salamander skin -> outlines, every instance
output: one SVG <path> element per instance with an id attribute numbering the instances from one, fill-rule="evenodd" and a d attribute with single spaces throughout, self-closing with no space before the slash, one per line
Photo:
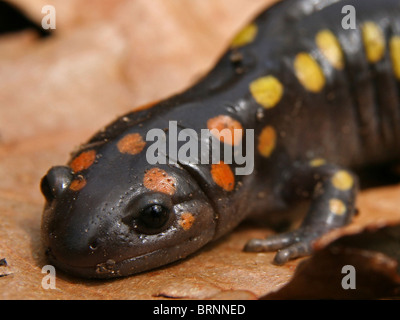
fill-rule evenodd
<path id="1" fill-rule="evenodd" d="M 42 224 L 42 236 L 51 263 L 68 272 L 83 277 L 105 278 L 129 275 L 159 267 L 186 257 L 233 229 L 247 217 L 280 215 L 280 211 L 292 208 L 301 200 L 311 200 L 308 212 L 299 228 L 264 239 L 250 239 L 244 249 L 248 251 L 277 251 L 274 262 L 282 265 L 290 259 L 311 254 L 313 241 L 330 230 L 348 224 L 355 211 L 355 201 L 359 183 L 355 171 L 366 166 L 396 163 L 400 158 L 400 2 L 396 0 L 286 0 L 265 11 L 239 34 L 214 69 L 197 84 L 183 93 L 124 115 L 94 136 L 73 155 L 67 166 L 52 167 L 41 181 L 41 188 L 46 200 Z M 176 164 L 149 164 L 146 154 L 153 144 L 145 138 L 150 129 L 159 128 L 170 134 L 170 121 L 176 121 L 178 132 L 188 127 L 198 134 L 204 129 L 243 129 L 243 135 L 226 136 L 220 140 L 221 147 L 247 141 L 249 129 L 254 129 L 254 171 L 247 175 L 238 175 L 235 170 L 244 166 L 237 163 L 196 164 L 179 160 Z M 344 29 L 341 22 L 350 11 L 341 11 L 347 5 L 354 6 L 356 14 L 356 29 Z"/>

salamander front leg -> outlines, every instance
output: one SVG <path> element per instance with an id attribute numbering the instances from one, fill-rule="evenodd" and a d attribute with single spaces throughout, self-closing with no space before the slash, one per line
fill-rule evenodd
<path id="1" fill-rule="evenodd" d="M 312 250 L 312 243 L 321 236 L 331 230 L 345 225 L 349 223 L 355 211 L 355 200 L 358 189 L 358 179 L 354 174 L 347 170 L 334 165 L 328 164 L 321 160 L 305 164 L 295 164 L 292 175 L 288 182 L 284 193 L 293 194 L 309 194 L 311 199 L 310 209 L 300 227 L 296 230 L 269 237 L 266 239 L 252 239 L 246 245 L 244 250 L 248 252 L 262 252 L 279 250 L 274 259 L 275 264 L 282 265 L 291 259 L 311 254 Z"/>

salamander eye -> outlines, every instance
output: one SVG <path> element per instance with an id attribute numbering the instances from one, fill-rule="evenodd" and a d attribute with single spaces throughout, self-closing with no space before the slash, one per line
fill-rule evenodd
<path id="1" fill-rule="evenodd" d="M 138 221 L 141 224 L 146 228 L 151 229 L 159 229 L 163 227 L 167 222 L 169 220 L 170 210 L 167 208 L 159 204 L 154 204 L 143 209 L 140 214 Z"/>
<path id="2" fill-rule="evenodd" d="M 133 199 L 130 204 L 126 208 L 126 216 L 122 218 L 122 222 L 128 226 L 132 230 L 139 233 L 150 235 L 160 233 L 169 227 L 173 223 L 175 215 L 174 216 L 173 204 L 171 199 L 168 195 L 150 192 L 150 193 L 143 194 L 138 197 Z"/>

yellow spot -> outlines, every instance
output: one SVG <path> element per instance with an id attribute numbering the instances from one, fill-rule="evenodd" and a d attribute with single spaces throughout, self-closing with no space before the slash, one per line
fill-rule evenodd
<path id="1" fill-rule="evenodd" d="M 393 36 L 390 41 L 390 46 L 391 58 L 393 66 L 394 73 L 396 77 L 396 78 L 400 80 L 400 36 Z"/>
<path id="2" fill-rule="evenodd" d="M 329 201 L 329 207 L 331 212 L 337 215 L 343 215 L 346 211 L 347 209 L 345 204 L 341 200 L 334 198 Z"/>
<path id="3" fill-rule="evenodd" d="M 252 42 L 255 38 L 258 32 L 258 28 L 256 24 L 252 23 L 244 28 L 236 35 L 231 44 L 231 48 L 236 48 L 244 46 Z"/>
<path id="4" fill-rule="evenodd" d="M 321 30 L 316 36 L 316 43 L 318 47 L 327 60 L 337 69 L 341 70 L 344 66 L 344 59 L 342 49 L 338 40 L 332 32 L 328 30 Z"/>
<path id="5" fill-rule="evenodd" d="M 326 160 L 321 158 L 318 158 L 311 160 L 310 163 L 309 163 L 311 167 L 318 167 L 323 165 L 326 164 Z"/>
<path id="6" fill-rule="evenodd" d="M 219 139 L 223 143 L 231 145 L 239 145 L 242 139 L 243 133 L 243 128 L 241 124 L 236 120 L 226 115 L 220 115 L 215 117 L 208 120 L 207 123 L 207 127 L 215 137 Z M 216 133 L 213 129 L 217 129 Z"/>
<path id="7" fill-rule="evenodd" d="M 186 213 L 183 213 L 180 220 L 179 221 L 180 226 L 186 231 L 190 229 L 192 226 L 195 220 L 194 215 L 188 212 L 184 212 Z"/>
<path id="8" fill-rule="evenodd" d="M 295 57 L 294 66 L 296 76 L 300 82 L 307 90 L 312 92 L 317 93 L 321 91 L 325 85 L 326 80 L 322 70 L 320 66 L 310 54 L 302 52 Z"/>
<path id="9" fill-rule="evenodd" d="M 371 63 L 375 63 L 382 59 L 384 55 L 385 51 L 385 40 L 384 35 L 380 27 L 376 23 L 372 22 L 365 22 L 362 27 L 362 35 L 368 61 Z"/>
<path id="10" fill-rule="evenodd" d="M 277 135 L 275 129 L 271 126 L 266 126 L 262 131 L 259 137 L 258 150 L 262 156 L 267 157 L 269 157 L 272 153 L 275 148 Z"/>
<path id="11" fill-rule="evenodd" d="M 272 108 L 276 106 L 282 98 L 283 92 L 283 86 L 280 81 L 273 76 L 267 76 L 258 79 L 250 83 L 250 90 L 255 100 L 261 105 L 265 108 Z"/>
<path id="12" fill-rule="evenodd" d="M 352 175 L 348 172 L 343 170 L 339 170 L 341 171 L 336 172 L 332 178 L 332 183 L 334 186 L 336 188 L 343 191 L 346 191 L 353 187 L 354 181 Z"/>
<path id="13" fill-rule="evenodd" d="M 144 148 L 146 144 L 146 142 L 144 141 L 139 133 L 135 133 L 131 134 L 128 134 L 125 136 L 118 142 L 117 147 L 120 152 L 128 154 L 135 155 L 141 152 Z"/>
<path id="14" fill-rule="evenodd" d="M 212 164 L 211 170 L 211 174 L 212 178 L 215 183 L 226 191 L 232 191 L 234 188 L 235 182 L 235 178 L 230 166 L 222 162 L 218 163 L 220 164 Z"/>

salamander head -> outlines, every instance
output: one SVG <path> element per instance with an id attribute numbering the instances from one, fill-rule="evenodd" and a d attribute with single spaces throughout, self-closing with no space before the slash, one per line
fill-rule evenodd
<path id="1" fill-rule="evenodd" d="M 149 165 L 144 151 L 138 153 L 133 145 L 126 142 L 126 146 L 111 141 L 101 148 L 82 151 L 66 166 L 52 167 L 41 181 L 41 188 L 46 200 L 42 224 L 42 236 L 50 262 L 64 271 L 83 277 L 105 278 L 128 275 L 152 269 L 183 258 L 199 249 L 213 238 L 216 226 L 214 212 L 207 198 L 187 171 L 176 165 Z"/>

